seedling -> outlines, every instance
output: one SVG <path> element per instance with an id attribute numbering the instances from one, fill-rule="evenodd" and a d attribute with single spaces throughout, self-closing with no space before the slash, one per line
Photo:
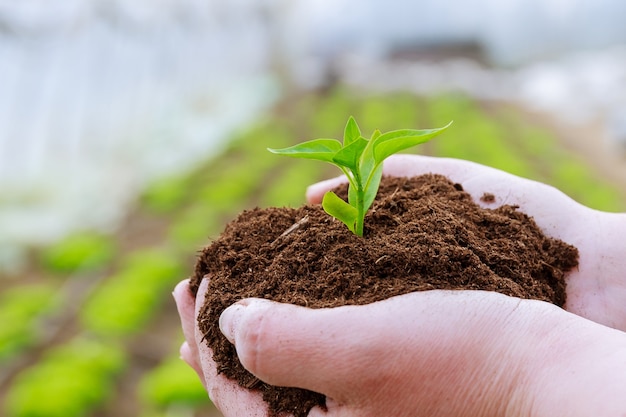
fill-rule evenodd
<path id="1" fill-rule="evenodd" d="M 348 179 L 348 203 L 343 200 L 330 190 L 323 197 L 322 206 L 328 214 L 343 222 L 355 235 L 362 236 L 365 214 L 373 202 L 378 190 L 382 175 L 382 164 L 385 159 L 394 154 L 413 146 L 426 142 L 449 127 L 452 122 L 442 128 L 423 130 L 402 129 L 383 133 L 376 129 L 369 140 L 363 136 L 354 118 L 350 117 L 344 130 L 343 145 L 339 140 L 322 138 L 304 142 L 293 146 L 281 149 L 267 149 L 273 153 L 297 158 L 312 159 L 328 162 L 338 167 Z"/>

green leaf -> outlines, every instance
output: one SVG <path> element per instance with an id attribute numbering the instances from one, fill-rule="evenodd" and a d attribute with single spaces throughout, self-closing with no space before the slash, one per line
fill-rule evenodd
<path id="1" fill-rule="evenodd" d="M 357 209 L 352 206 L 343 200 L 334 193 L 330 191 L 324 195 L 322 202 L 322 206 L 326 212 L 333 217 L 343 222 L 351 232 L 355 233 L 355 227 L 358 214 Z"/>
<path id="2" fill-rule="evenodd" d="M 372 136 L 362 154 L 361 159 L 359 166 L 359 174 L 363 181 L 367 181 L 367 179 L 371 176 L 372 172 L 376 167 L 376 162 L 374 156 L 373 148 L 381 134 L 380 130 L 376 129 L 373 133 Z"/>
<path id="3" fill-rule="evenodd" d="M 356 208 L 357 207 L 357 203 L 358 195 L 357 187 L 350 185 L 348 187 L 348 203 L 352 206 Z"/>
<path id="4" fill-rule="evenodd" d="M 53 246 L 42 252 L 42 261 L 45 267 L 55 272 L 62 273 L 68 273 L 92 271 L 105 266 L 112 260 L 116 253 L 115 243 L 110 237 L 91 232 L 80 232 L 67 237 Z"/>
<path id="5" fill-rule="evenodd" d="M 381 135 L 375 140 L 372 146 L 373 150 L 374 159 L 377 165 L 388 157 L 398 152 L 413 146 L 426 142 L 437 135 L 441 133 L 453 123 L 451 122 L 444 127 L 436 129 L 418 130 L 413 130 L 409 129 L 392 131 Z"/>
<path id="6" fill-rule="evenodd" d="M 275 154 L 299 158 L 319 160 L 333 163 L 333 157 L 342 147 L 341 142 L 334 139 L 314 139 L 316 140 L 307 141 L 287 148 L 277 149 L 268 148 L 269 151 Z"/>
<path id="7" fill-rule="evenodd" d="M 372 204 L 377 194 L 382 175 L 383 167 L 381 163 L 375 170 L 372 174 L 368 184 L 366 186 L 364 197 L 364 212 L 366 212 Z"/>
<path id="8" fill-rule="evenodd" d="M 369 142 L 365 139 L 359 136 L 355 141 L 339 150 L 332 158 L 332 162 L 341 166 L 343 166 L 349 169 L 355 173 L 357 173 L 360 158 L 364 150 Z"/>
<path id="9" fill-rule="evenodd" d="M 351 115 L 345 127 L 344 132 L 344 136 L 343 145 L 346 146 L 350 144 L 355 141 L 361 137 L 361 132 L 354 118 Z"/>
<path id="10" fill-rule="evenodd" d="M 368 145 L 364 151 L 361 158 L 360 169 L 359 173 L 365 182 L 369 178 L 376 166 L 376 163 L 373 152 L 373 146 L 381 135 L 380 130 L 376 129 L 373 133 Z"/>

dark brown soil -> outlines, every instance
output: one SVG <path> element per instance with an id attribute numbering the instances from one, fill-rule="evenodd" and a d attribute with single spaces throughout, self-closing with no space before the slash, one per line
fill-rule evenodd
<path id="1" fill-rule="evenodd" d="M 271 208 L 246 211 L 226 227 L 224 233 L 201 252 L 191 284 L 194 295 L 204 275 L 210 274 L 209 295 L 199 318 L 199 323 L 221 372 L 245 387 L 261 390 L 274 415 L 286 412 L 302 417 L 315 405 L 325 406 L 324 395 L 299 389 L 270 386 L 258 380 L 240 365 L 234 348 L 219 331 L 218 318 L 224 309 L 238 300 L 248 297 L 258 297 L 316 308 L 353 304 L 366 304 L 409 292 L 437 289 L 489 290 L 520 298 L 544 300 L 563 307 L 565 301 L 564 273 L 578 265 L 578 250 L 563 242 L 545 237 L 532 219 L 512 206 L 504 206 L 493 210 L 480 208 L 460 186 L 437 174 L 412 178 L 384 178 L 377 199 L 367 217 L 363 239 L 354 235 L 342 224 L 324 213 L 320 206 L 305 206 L 298 208 Z M 338 194 L 347 195 L 344 186 Z"/>

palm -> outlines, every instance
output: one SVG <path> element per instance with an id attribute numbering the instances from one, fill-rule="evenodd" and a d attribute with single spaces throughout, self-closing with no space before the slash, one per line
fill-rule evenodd
<path id="1" fill-rule="evenodd" d="M 537 204 L 520 204 L 520 209 L 535 217 L 537 223 L 541 223 L 535 210 L 545 214 L 552 212 L 552 217 L 550 235 L 561 239 L 577 247 L 579 251 L 579 267 L 567 274 L 567 295 L 566 310 L 604 325 L 626 331 L 626 313 L 622 307 L 626 299 L 626 283 L 625 274 L 626 264 L 623 260 L 623 247 L 616 247 L 622 243 L 619 233 L 620 223 L 624 223 L 624 218 L 620 215 L 600 212 L 581 206 L 551 187 L 543 186 L 543 190 L 538 190 Z M 560 204 L 553 204 L 549 202 L 561 199 Z"/>
<path id="2" fill-rule="evenodd" d="M 503 178 L 494 178 L 491 188 L 499 188 L 510 187 L 502 200 L 496 199 L 496 204 L 511 204 L 518 205 L 522 211 L 532 216 L 543 231 L 552 237 L 558 238 L 577 247 L 579 251 L 579 266 L 567 274 L 567 300 L 565 309 L 578 315 L 602 324 L 622 330 L 626 330 L 626 315 L 621 307 L 626 299 L 626 280 L 622 279 L 626 262 L 621 262 L 619 253 L 611 254 L 615 250 L 614 245 L 620 239 L 613 239 L 608 236 L 616 231 L 611 227 L 616 220 L 616 215 L 596 211 L 580 205 L 552 187 L 522 179 L 509 177 L 503 181 Z M 499 191 L 492 191 L 495 195 Z"/>

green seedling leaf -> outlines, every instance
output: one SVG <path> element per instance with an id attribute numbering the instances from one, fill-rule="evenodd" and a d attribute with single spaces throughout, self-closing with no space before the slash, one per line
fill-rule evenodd
<path id="1" fill-rule="evenodd" d="M 348 179 L 348 203 L 332 192 L 326 193 L 323 198 L 322 205 L 326 212 L 342 222 L 354 233 L 359 236 L 363 236 L 363 230 L 365 214 L 372 204 L 377 194 L 382 176 L 382 164 L 385 159 L 393 154 L 408 148 L 427 141 L 441 133 L 450 126 L 452 122 L 442 128 L 425 130 L 402 129 L 385 133 L 375 130 L 369 140 L 363 137 L 356 121 L 350 116 L 344 130 L 343 146 L 339 141 L 332 139 L 318 139 L 283 149 L 267 149 L 274 153 L 293 157 L 320 160 L 332 163 L 341 169 Z"/>
<path id="2" fill-rule="evenodd" d="M 373 154 L 373 146 L 381 135 L 380 130 L 376 129 L 373 133 L 370 139 L 366 148 L 363 152 L 361 159 L 361 163 L 359 169 L 359 174 L 361 178 L 369 178 L 373 173 L 375 166 L 375 160 Z"/>
<path id="3" fill-rule="evenodd" d="M 354 118 L 351 115 L 345 127 L 344 132 L 344 138 L 343 145 L 346 146 L 350 145 L 353 142 L 357 140 L 361 137 L 361 132 L 359 127 Z"/>
<path id="4" fill-rule="evenodd" d="M 337 152 L 343 148 L 340 142 L 334 139 L 316 139 L 305 142 L 287 148 L 277 149 L 268 148 L 269 151 L 275 154 L 284 155 L 299 158 L 319 160 L 333 163 L 332 159 Z"/>
<path id="5" fill-rule="evenodd" d="M 322 206 L 327 213 L 333 217 L 343 222 L 347 226 L 350 231 L 355 232 L 356 223 L 358 214 L 357 209 L 337 196 L 334 192 L 330 191 L 323 196 Z"/>
<path id="6" fill-rule="evenodd" d="M 365 190 L 364 200 L 363 204 L 365 212 L 370 208 L 377 194 L 380 183 L 382 176 L 383 167 L 381 163 L 375 170 L 370 177 L 370 182 L 366 185 Z"/>
<path id="7" fill-rule="evenodd" d="M 339 150 L 333 157 L 331 161 L 336 164 L 347 168 L 353 172 L 357 173 L 360 158 L 369 142 L 365 138 L 360 137 L 353 142 Z"/>
<path id="8" fill-rule="evenodd" d="M 375 162 L 380 163 L 388 157 L 396 153 L 406 149 L 428 141 L 448 128 L 453 123 L 451 122 L 443 128 L 423 130 L 399 130 L 386 133 L 379 136 L 373 143 L 373 151 Z"/>

